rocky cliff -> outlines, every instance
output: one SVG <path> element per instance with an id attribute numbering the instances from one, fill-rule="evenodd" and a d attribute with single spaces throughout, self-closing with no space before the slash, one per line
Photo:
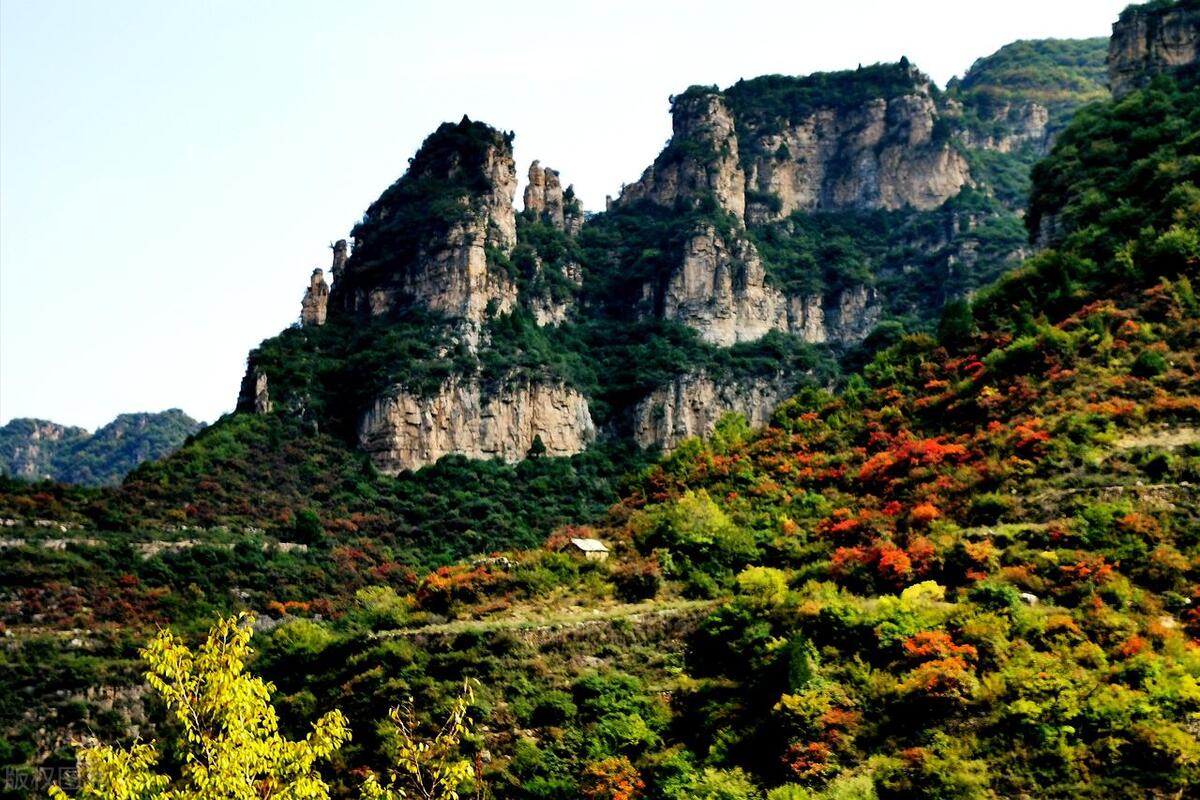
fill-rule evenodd
<path id="1" fill-rule="evenodd" d="M 769 77 L 740 82 L 721 93 L 713 87 L 695 87 L 672 99 L 673 139 L 636 183 L 625 188 L 617 205 L 625 208 L 646 200 L 662 207 L 696 206 L 709 200 L 733 222 L 719 233 L 714 225 L 701 226 L 684 240 L 676 269 L 642 288 L 657 314 L 695 328 L 705 340 L 723 346 L 754 340 L 771 331 L 790 332 L 810 342 L 850 345 L 862 340 L 882 314 L 875 292 L 867 284 L 801 295 L 788 294 L 773 284 L 746 227 L 769 225 L 799 212 L 936 209 L 973 181 L 966 160 L 951 141 L 926 77 L 905 63 L 804 78 Z"/>
<path id="2" fill-rule="evenodd" d="M 55 470 L 54 466 L 55 456 L 59 450 L 75 445 L 87 439 L 90 433 L 82 428 L 62 425 L 45 420 L 21 418 L 12 420 L 0 429 L 0 473 L 13 477 L 34 480 L 51 477 Z"/>
<path id="3" fill-rule="evenodd" d="M 1075 108 L 1085 103 L 1105 99 L 1109 96 L 1104 64 L 1108 48 L 1107 37 L 1082 40 L 1022 40 L 1005 46 L 996 52 L 977 60 L 961 78 L 952 79 L 946 89 L 942 112 L 956 129 L 955 135 L 968 149 L 1040 157 L 1048 153 L 1055 136 L 1065 125 Z M 1023 205 L 1025 197 L 1014 198 L 1018 207 Z M 976 180 L 988 177 L 975 175 Z"/>
<path id="4" fill-rule="evenodd" d="M 847 95 L 826 89 L 831 75 L 791 78 L 775 76 L 740 82 L 723 93 L 711 87 L 695 87 L 672 99 L 673 137 L 667 148 L 637 182 L 625 188 L 619 203 L 648 198 L 663 206 L 710 191 L 720 207 L 744 223 L 781 219 L 798 210 L 934 208 L 970 182 L 969 166 L 941 130 L 935 130 L 939 115 L 927 78 L 907 65 L 886 65 L 858 77 L 855 92 Z M 855 82 L 854 73 L 834 73 L 837 81 Z"/>
<path id="5" fill-rule="evenodd" d="M 672 100 L 672 139 L 665 150 L 634 184 L 624 187 L 617 204 L 631 204 L 644 199 L 669 207 L 681 202 L 691 203 L 701 196 L 711 195 L 722 209 L 727 210 L 740 220 L 745 214 L 746 178 L 741 166 L 734 118 L 723 95 L 715 91 L 700 88 Z"/>
<path id="6" fill-rule="evenodd" d="M 406 174 L 373 203 L 352 233 L 355 245 L 332 289 L 331 303 L 339 312 L 362 316 L 387 316 L 412 303 L 463 321 L 471 331 L 477 331 L 489 314 L 511 310 L 518 296 L 513 277 L 497 267 L 491 254 L 508 255 L 516 244 L 516 226 L 513 202 L 517 182 L 510 137 L 465 117 L 459 124 L 445 123 L 423 143 Z"/>
<path id="7" fill-rule="evenodd" d="M 1017 104 L 1002 102 L 982 109 L 978 127 L 964 127 L 960 135 L 962 141 L 969 148 L 1010 154 L 1030 144 L 1039 155 L 1049 151 L 1052 142 L 1049 109 L 1037 101 Z M 947 108 L 951 114 L 962 114 L 962 104 L 954 100 Z"/>
<path id="8" fill-rule="evenodd" d="M 943 94 L 907 62 L 803 77 L 767 76 L 726 87 L 694 87 L 671 99 L 673 137 L 665 149 L 608 211 L 587 217 L 557 170 L 532 162 L 520 215 L 513 208 L 516 180 L 511 136 L 469 119 L 442 125 L 422 144 L 406 173 L 373 202 L 353 232 L 353 249 L 342 239 L 333 248 L 326 324 L 320 325 L 323 275 L 310 278 L 302 328 L 265 343 L 250 359 L 238 410 L 300 417 L 306 428 L 345 437 L 387 472 L 419 468 L 446 454 L 521 459 L 538 438 L 550 456 L 576 453 L 601 433 L 672 448 L 682 436 L 707 433 L 722 413 L 735 410 L 760 423 L 817 363 L 862 344 L 881 321 L 929 326 L 946 300 L 962 296 L 1008 266 L 1024 251 L 1025 234 L 1013 208 L 1022 190 L 1011 181 L 1047 143 L 1081 88 L 1055 88 L 1067 79 L 1017 86 L 1038 58 L 1069 72 L 1077 61 L 1097 70 L 1101 51 L 1030 42 L 979 61 L 961 84 Z M 779 376 L 781 360 L 805 366 L 787 381 Z"/>
<path id="9" fill-rule="evenodd" d="M 720 232 L 709 224 L 687 239 L 679 268 L 670 274 L 658 305 L 664 318 L 681 322 L 696 331 L 705 341 L 724 347 L 741 342 L 752 342 L 773 331 L 793 334 L 805 342 L 816 344 L 844 344 L 862 341 L 879 319 L 881 310 L 875 290 L 862 284 L 829 292 L 788 296 L 768 283 L 762 259 L 754 245 L 736 232 Z"/>
<path id="10" fill-rule="evenodd" d="M 1181 0 L 1174 3 L 1154 3 L 1128 8 L 1114 25 L 1108 53 L 1108 78 L 1113 94 L 1120 97 L 1148 83 L 1154 75 L 1183 70 L 1195 70 L 1200 54 L 1200 4 L 1193 0 Z"/>
<path id="11" fill-rule="evenodd" d="M 789 376 L 782 373 L 741 382 L 718 381 L 706 373 L 681 375 L 668 385 L 654 391 L 637 404 L 633 412 L 633 437 L 641 447 L 657 446 L 669 453 L 688 437 L 706 437 L 711 434 L 721 417 L 730 413 L 742 414 L 753 428 L 765 425 L 781 402 L 793 394 L 799 383 L 797 376 Z"/>
<path id="12" fill-rule="evenodd" d="M 431 464 L 449 453 L 510 462 L 520 461 L 536 449 L 546 456 L 568 456 L 582 451 L 597 435 L 584 396 L 577 391 L 560 385 L 543 385 L 512 377 L 487 391 L 475 380 L 456 378 L 449 380 L 432 396 L 420 396 L 398 389 L 379 398 L 363 417 L 358 430 L 358 444 L 382 473 L 393 474 Z"/>

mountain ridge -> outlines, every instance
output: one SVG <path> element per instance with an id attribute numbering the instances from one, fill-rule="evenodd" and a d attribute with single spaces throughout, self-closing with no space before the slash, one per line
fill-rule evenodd
<path id="1" fill-rule="evenodd" d="M 123 413 L 90 433 L 86 429 L 33 418 L 16 418 L 0 428 L 0 473 L 12 477 L 36 480 L 47 479 L 90 486 L 115 485 L 142 462 L 167 456 L 203 428 L 203 424 L 193 419 L 178 408 L 159 412 Z"/>
<path id="2" fill-rule="evenodd" d="M 1017 213 L 1004 204 L 1016 189 L 994 186 L 998 161 L 1017 171 L 1051 141 L 1050 111 L 1031 101 L 998 109 L 979 86 L 955 99 L 906 62 L 798 78 L 776 76 L 743 81 L 724 91 L 699 86 L 672 98 L 675 135 L 638 183 L 627 185 L 608 210 L 583 218 L 577 200 L 555 170 L 531 164 L 527 210 L 516 213 L 512 136 L 470 119 L 444 124 L 424 142 L 407 172 L 372 205 L 352 234 L 353 244 L 337 244 L 326 326 L 306 325 L 300 334 L 266 342 L 251 355 L 238 409 L 293 413 L 369 449 L 377 466 L 395 474 L 455 453 L 496 454 L 509 461 L 522 459 L 536 440 L 554 440 L 553 455 L 572 455 L 595 438 L 634 436 L 642 444 L 667 448 L 684 436 L 708 432 L 719 413 L 687 414 L 690 387 L 713 385 L 709 399 L 756 419 L 768 418 L 775 400 L 813 378 L 800 372 L 782 383 L 777 370 L 724 383 L 702 361 L 756 362 L 738 354 L 781 344 L 809 365 L 860 345 L 880 322 L 929 327 L 939 305 L 994 277 L 1028 252 Z M 325 356 L 325 375 L 298 372 L 312 361 L 295 348 L 332 354 L 367 324 L 426 339 L 427 347 L 347 349 L 338 358 L 369 378 L 353 377 Z M 643 375 L 637 357 L 612 329 L 636 321 L 669 349 L 658 372 Z M 631 389 L 620 397 L 595 386 L 593 374 L 618 361 Z M 1072 50 L 1058 61 L 1090 60 L 1092 73 L 1101 68 L 1099 48 L 1040 41 L 1026 47 Z M 489 404 L 529 382 L 548 386 L 547 401 Z M 1069 114 L 1071 97 L 1087 98 L 1092 85 L 1083 79 L 1058 92 L 1055 114 Z M 973 133 L 966 111 L 991 119 L 990 139 Z M 305 310 L 313 322 L 326 311 Z M 673 420 L 665 428 L 649 417 Z"/>

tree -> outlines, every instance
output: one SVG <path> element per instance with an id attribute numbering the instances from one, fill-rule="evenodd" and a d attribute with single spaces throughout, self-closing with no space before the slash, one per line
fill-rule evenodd
<path id="1" fill-rule="evenodd" d="M 528 458 L 538 458 L 546 456 L 547 449 L 540 435 L 535 435 L 528 452 Z"/>
<path id="2" fill-rule="evenodd" d="M 147 681 L 161 696 L 167 708 L 183 729 L 179 748 L 183 763 L 177 780 L 155 771 L 159 757 L 154 744 L 134 744 L 129 750 L 108 746 L 79 746 L 80 788 L 77 797 L 111 800 L 258 800 L 268 798 L 283 800 L 327 800 L 330 790 L 313 767 L 318 759 L 326 759 L 351 737 L 343 714 L 336 709 L 319 718 L 303 741 L 289 741 L 279 734 L 276 712 L 268 701 L 274 686 L 245 672 L 254 617 L 245 613 L 220 620 L 209 632 L 206 642 L 193 651 L 169 631 L 161 631 L 140 654 L 148 666 Z M 50 792 L 52 799 L 67 800 L 68 795 L 56 785 Z"/>
<path id="3" fill-rule="evenodd" d="M 408 800 L 413 797 L 422 800 L 459 800 L 458 787 L 473 774 L 474 767 L 469 760 L 460 757 L 459 747 L 464 737 L 470 734 L 474 722 L 466 715 L 473 698 L 473 679 L 467 679 L 460 694 L 452 703 L 447 718 L 431 740 L 418 737 L 419 725 L 411 699 L 391 710 L 389 716 L 395 752 L 395 769 L 389 771 L 387 784 L 381 784 L 375 773 L 368 774 L 362 788 L 362 800 Z"/>
<path id="4" fill-rule="evenodd" d="M 640 796 L 645 786 L 637 770 L 624 755 L 604 759 L 590 764 L 585 771 L 581 785 L 581 795 L 588 800 L 633 800 Z"/>
<path id="5" fill-rule="evenodd" d="M 318 544 L 325 536 L 324 526 L 316 512 L 309 509 L 302 509 L 296 515 L 294 527 L 294 534 L 297 541 L 306 544 Z"/>

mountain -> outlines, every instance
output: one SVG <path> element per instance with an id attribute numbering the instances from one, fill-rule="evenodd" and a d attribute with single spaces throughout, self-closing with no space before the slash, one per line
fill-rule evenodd
<path id="1" fill-rule="evenodd" d="M 142 462 L 162 458 L 180 447 L 186 439 L 199 431 L 203 426 L 177 408 L 161 412 L 122 414 L 92 434 L 83 429 L 35 419 L 14 419 L 0 429 L 0 474 L 31 480 L 47 479 L 66 483 L 93 486 L 109 486 L 118 484 L 128 472 Z"/>
<path id="2" fill-rule="evenodd" d="M 174 456 L 135 471 L 119 490 L 94 502 L 85 519 L 109 527 L 143 523 L 264 528 L 287 538 L 298 513 L 317 508 L 325 526 L 394 538 L 415 563 L 434 563 L 493 548 L 534 545 L 560 524 L 593 521 L 618 497 L 619 481 L 693 435 L 709 434 L 722 414 L 735 411 L 760 426 L 791 393 L 805 386 L 832 386 L 906 331 L 931 330 L 947 301 L 964 298 L 1019 262 L 1030 249 L 1021 216 L 1029 166 L 1077 106 L 1093 98 L 1104 49 L 1091 44 L 1048 40 L 1009 47 L 973 66 L 960 85 L 942 92 L 908 62 L 804 77 L 767 76 L 726 88 L 694 87 L 671 99 L 674 134 L 661 155 L 606 211 L 589 216 L 556 170 L 533 163 L 520 213 L 510 135 L 468 119 L 440 126 L 419 149 L 406 173 L 372 204 L 347 241 L 336 243 L 329 272 L 314 270 L 306 286 L 300 324 L 263 343 L 250 354 L 236 413 L 217 422 Z M 1017 68 L 1021 59 L 1057 65 L 1054 77 L 1031 83 Z"/>
<path id="3" fill-rule="evenodd" d="M 864 341 L 874 348 L 907 330 L 929 329 L 947 300 L 964 297 L 1018 262 L 1028 249 L 1015 200 L 1032 154 L 1042 153 L 1076 105 L 1094 98 L 1104 50 L 1093 43 L 1043 41 L 996 55 L 1009 71 L 981 62 L 954 91 L 942 92 L 907 62 L 799 78 L 775 76 L 740 82 L 725 90 L 697 86 L 672 99 L 674 136 L 653 165 L 604 212 L 588 216 L 556 171 L 533 163 L 523 213 L 512 207 L 517 185 L 510 135 L 468 119 L 443 125 L 424 142 L 406 173 L 371 205 L 347 242 L 336 244 L 330 274 L 314 273 L 305 295 L 303 323 L 251 352 L 237 409 L 297 423 L 366 453 L 376 470 L 395 476 L 433 464 L 448 454 L 516 463 L 532 451 L 566 458 L 615 441 L 668 451 L 689 435 L 709 433 L 721 414 L 735 410 L 761 425 L 781 401 L 801 385 L 828 385 L 838 380 L 838 360 L 862 358 Z M 1001 103 L 993 90 L 1022 56 L 1059 65 L 1057 89 L 1015 81 Z"/>
<path id="4" fill-rule="evenodd" d="M 86 519 L 117 527 L 136 519 L 156 524 L 264 528 L 287 538 L 298 513 L 318 508 L 324 525 L 395 540 L 415 563 L 437 563 L 491 548 L 534 545 L 562 523 L 594 521 L 618 496 L 620 481 L 692 435 L 710 434 L 721 415 L 734 411 L 761 426 L 784 399 L 802 386 L 832 386 L 905 331 L 932 330 L 945 302 L 967 296 L 1018 262 L 1030 250 L 1016 197 L 1028 182 L 1028 163 L 1046 148 L 1075 106 L 1092 98 L 1103 51 L 1091 43 L 1025 42 L 1000 70 L 974 66 L 962 87 L 941 91 L 907 62 L 805 77 L 776 76 L 687 90 L 671 102 L 675 134 L 655 163 L 604 212 L 585 216 L 571 187 L 552 168 L 531 164 L 523 211 L 516 212 L 511 136 L 469 119 L 441 126 L 425 141 L 405 174 L 372 204 L 347 241 L 335 244 L 331 267 L 309 276 L 301 322 L 251 352 L 236 414 L 219 421 L 170 459 L 138 469 L 116 493 L 96 501 Z M 978 99 L 1021 57 L 1061 64 L 1062 88 L 1052 96 L 1046 85 L 1014 87 L 1005 108 Z M 990 136 L 977 132 L 986 117 Z"/>
<path id="5" fill-rule="evenodd" d="M 731 800 L 1186 797 L 1200 781 L 1200 615 L 1200 361 L 1200 91 L 1188 67 L 1164 69 L 1158 59 L 1125 95 L 1076 108 L 1032 171 L 1021 263 L 972 293 L 954 294 L 909 332 L 891 296 L 874 300 L 898 325 L 871 346 L 807 342 L 829 371 L 780 400 L 760 427 L 738 414 L 714 418 L 711 436 L 676 440 L 661 460 L 637 448 L 631 411 L 656 384 L 635 382 L 615 352 L 670 377 L 678 352 L 706 362 L 674 396 L 693 399 L 785 365 L 802 334 L 780 329 L 729 347 L 708 339 L 747 328 L 788 284 L 713 281 L 714 303 L 732 314 L 665 314 L 696 285 L 679 277 L 686 263 L 775 263 L 768 231 L 789 249 L 810 223 L 814 245 L 889 249 L 893 220 L 960 209 L 888 208 L 888 196 L 928 197 L 958 172 L 961 139 L 916 136 L 925 101 L 883 99 L 885 134 L 871 145 L 843 132 L 845 119 L 881 119 L 842 74 L 788 82 L 782 127 L 739 117 L 739 90 L 697 89 L 676 100 L 680 156 L 661 157 L 606 213 L 581 221 L 558 177 L 540 165 L 508 238 L 506 135 L 470 121 L 444 126 L 361 222 L 356 248 L 334 248 L 333 287 L 310 277 L 302 324 L 263 344 L 251 357 L 239 412 L 212 426 L 167 460 L 141 466 L 117 489 L 0 484 L 0 517 L 14 519 L 1 563 L 0 759 L 19 777 L 72 763 L 68 740 L 86 731 L 106 742 L 159 739 L 167 772 L 179 753 L 132 656 L 149 632 L 167 624 L 190 640 L 220 612 L 256 610 L 254 671 L 269 679 L 282 730 L 302 738 L 320 713 L 342 709 L 355 735 L 321 770 L 336 797 L 353 797 L 363 769 L 386 770 L 394 743 L 383 723 L 389 707 L 411 696 L 422 723 L 438 721 L 468 676 L 481 681 L 470 710 L 477 731 L 460 750 L 476 769 L 458 790 L 501 798 L 727 798 Z M 596 440 L 579 454 L 555 458 L 539 431 L 513 463 L 452 454 L 418 470 L 386 475 L 359 431 L 382 397 L 411 404 L 398 418 L 426 436 L 452 408 L 473 442 L 522 446 L 491 431 L 520 431 L 538 390 L 572 392 L 587 402 Z M 812 126 L 850 157 L 795 163 L 754 143 Z M 737 175 L 755 187 L 768 172 L 810 208 L 790 211 L 744 191 L 739 219 Z M 903 64 L 868 70 L 867 97 L 915 74 Z M 862 274 L 805 287 L 825 298 L 871 282 Z M 1156 2 L 1117 21 L 1113 50 L 1131 19 L 1190 7 Z M 570 541 L 603 540 L 607 561 L 572 556 Z M 586 348 L 567 349 L 574 326 L 594 333 Z M 978 219 L 1003 219 L 1005 202 L 973 188 L 995 204 Z M 424 294 L 433 275 L 462 291 Z M 537 321 L 535 297 L 564 308 Z M 881 214 L 880 244 L 860 222 Z M 882 283 L 891 261 L 863 261 Z"/>

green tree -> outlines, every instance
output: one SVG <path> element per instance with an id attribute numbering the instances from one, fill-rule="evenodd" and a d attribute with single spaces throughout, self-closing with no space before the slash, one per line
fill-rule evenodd
<path id="1" fill-rule="evenodd" d="M 325 537 L 325 530 L 318 514 L 310 509 L 302 509 L 296 515 L 294 527 L 294 534 L 298 542 L 309 544 L 319 543 Z"/>
<path id="2" fill-rule="evenodd" d="M 284 800 L 325 800 L 330 790 L 315 769 L 316 760 L 327 758 L 351 737 L 343 714 L 335 709 L 318 719 L 305 739 L 293 742 L 280 735 L 276 713 L 269 701 L 274 686 L 245 672 L 254 617 L 244 613 L 219 621 L 211 630 L 205 643 L 193 651 L 169 631 L 161 631 L 140 654 L 148 666 L 147 679 L 181 727 L 180 751 L 183 763 L 177 780 L 156 771 L 158 754 L 154 744 L 135 744 L 129 750 L 103 745 L 78 747 L 81 786 L 76 797 L 115 800 L 256 800 L 263 797 Z M 57 800 L 66 800 L 69 796 L 56 785 L 49 794 Z"/>
<path id="3" fill-rule="evenodd" d="M 469 679 L 464 682 L 462 691 L 452 703 L 446 719 L 431 739 L 418 736 L 419 723 L 411 699 L 390 710 L 389 716 L 390 738 L 393 744 L 395 768 L 389 771 L 386 784 L 382 784 L 374 773 L 368 775 L 362 787 L 362 800 L 408 800 L 413 797 L 422 800 L 459 800 L 458 788 L 473 775 L 473 767 L 470 761 L 461 757 L 459 749 L 463 738 L 470 735 L 474 722 L 466 715 L 473 698 L 473 681 Z"/>

